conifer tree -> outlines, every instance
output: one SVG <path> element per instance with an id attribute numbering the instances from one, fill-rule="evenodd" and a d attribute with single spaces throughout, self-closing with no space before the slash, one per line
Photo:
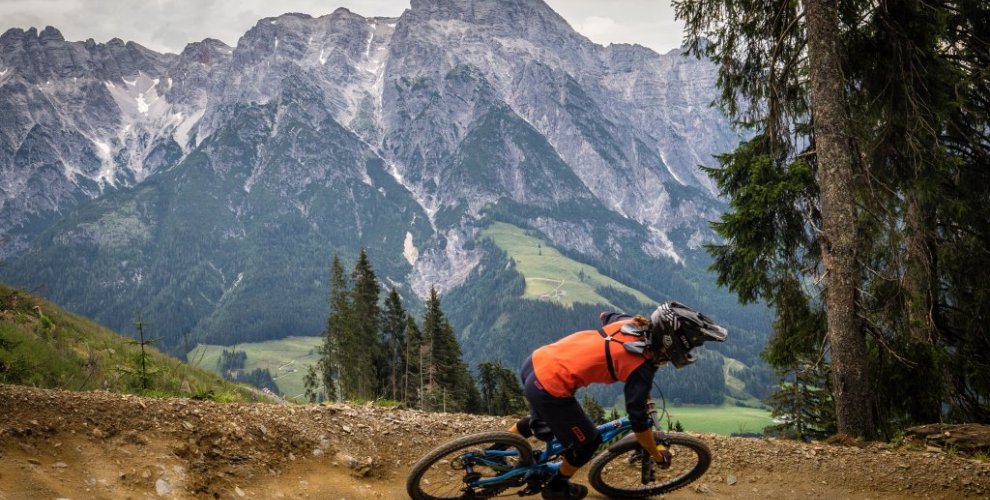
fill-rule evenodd
<path id="1" fill-rule="evenodd" d="M 319 378 L 317 367 L 318 363 L 309 365 L 303 379 L 304 391 L 304 397 L 311 403 L 321 402 L 325 393 L 325 390 L 321 390 L 321 386 L 318 380 Z"/>
<path id="2" fill-rule="evenodd" d="M 602 406 L 593 398 L 586 393 L 581 402 L 581 405 L 588 416 L 596 426 L 606 422 L 605 417 L 605 412 Z"/>
<path id="3" fill-rule="evenodd" d="M 423 385 L 423 357 L 424 351 L 422 347 L 423 341 L 422 336 L 413 316 L 407 314 L 405 322 L 404 336 L 405 340 L 405 363 L 402 380 L 402 402 L 409 407 L 422 407 L 421 398 L 421 392 Z"/>
<path id="4" fill-rule="evenodd" d="M 720 159 L 721 169 L 709 171 L 735 210 L 715 226 L 727 244 L 711 247 L 720 282 L 738 292 L 742 301 L 767 300 L 779 315 L 795 320 L 822 306 L 828 330 L 775 329 L 773 344 L 811 347 L 802 354 L 820 369 L 822 359 L 830 359 L 839 431 L 868 437 L 879 431 L 891 435 L 884 422 L 930 422 L 954 414 L 966 420 L 990 420 L 990 382 L 972 375 L 990 370 L 985 312 L 990 308 L 990 295 L 978 283 L 990 280 L 986 243 L 990 238 L 990 175 L 984 165 L 990 163 L 990 86 L 986 75 L 990 54 L 985 48 L 990 31 L 990 3 L 969 0 L 899 1 L 882 5 L 852 0 L 677 0 L 677 15 L 686 22 L 688 43 L 696 53 L 712 57 L 718 65 L 722 108 L 739 124 L 755 131 L 751 139 Z M 806 341 L 821 332 L 828 343 Z M 774 365 L 788 373 L 795 365 Z"/>
<path id="5" fill-rule="evenodd" d="M 383 333 L 386 349 L 385 364 L 387 377 L 384 378 L 383 393 L 387 393 L 390 399 L 398 401 L 403 400 L 403 392 L 402 381 L 406 368 L 406 344 L 405 333 L 407 326 L 407 314 L 404 308 L 400 296 L 393 285 L 385 302 L 385 309 L 383 315 Z"/>
<path id="6" fill-rule="evenodd" d="M 498 368 L 500 367 L 500 363 L 496 362 L 481 362 L 478 366 L 478 381 L 480 388 L 480 392 L 485 413 L 492 415 L 498 414 L 497 404 L 496 400 L 499 380 Z"/>
<path id="7" fill-rule="evenodd" d="M 352 276 L 351 306 L 345 333 L 343 365 L 344 378 L 348 383 L 347 398 L 373 399 L 378 396 L 378 390 L 386 368 L 381 337 L 381 311 L 379 305 L 380 285 L 365 251 L 361 249 Z"/>
<path id="8" fill-rule="evenodd" d="M 445 318 L 441 327 L 439 336 L 434 340 L 434 361 L 437 365 L 437 378 L 439 386 L 443 391 L 445 411 L 459 411 L 471 413 L 479 413 L 482 407 L 481 399 L 474 380 L 467 366 L 463 361 L 461 350 L 452 326 Z"/>
<path id="9" fill-rule="evenodd" d="M 437 352 L 443 349 L 436 346 L 439 337 L 441 337 L 444 319 L 440 306 L 439 298 L 435 288 L 431 288 L 429 297 L 426 303 L 426 308 L 423 315 L 419 357 L 419 376 L 420 380 L 419 389 L 420 408 L 434 410 L 438 398 L 443 399 L 444 395 L 438 381 L 440 368 Z"/>
<path id="10" fill-rule="evenodd" d="M 834 433 L 836 429 L 834 411 L 830 393 L 827 389 L 827 377 L 821 365 L 804 364 L 780 374 L 784 382 L 779 390 L 772 395 L 769 401 L 772 411 L 772 416 L 778 418 L 781 423 L 768 427 L 767 431 L 781 433 L 785 436 L 807 441 L 823 438 Z"/>
<path id="11" fill-rule="evenodd" d="M 483 413 L 493 415 L 507 415 L 524 412 L 527 408 L 522 388 L 515 373 L 507 368 L 499 361 L 493 362 L 487 361 L 479 363 L 478 367 L 480 392 Z"/>
<path id="12" fill-rule="evenodd" d="M 152 376 L 158 372 L 158 369 L 153 367 L 151 355 L 146 350 L 146 346 L 153 344 L 160 339 L 152 339 L 146 340 L 144 336 L 144 327 L 146 324 L 139 312 L 135 325 L 139 335 L 138 340 L 130 340 L 128 343 L 139 346 L 140 350 L 136 357 L 136 362 L 137 368 L 134 370 L 140 383 L 142 390 L 147 390 L 152 379 Z"/>
<path id="13" fill-rule="evenodd" d="M 461 350 L 452 326 L 442 312 L 439 296 L 435 288 L 431 288 L 423 318 L 421 355 L 425 355 L 420 365 L 421 376 L 427 381 L 420 395 L 423 406 L 428 409 L 446 411 L 464 411 L 479 412 L 482 408 L 482 401 L 472 376 L 462 358 Z"/>
<path id="14" fill-rule="evenodd" d="M 347 332 L 348 317 L 350 313 L 350 301 L 348 295 L 348 282 L 338 255 L 334 255 L 332 260 L 329 285 L 329 313 L 327 323 L 323 333 L 323 341 L 319 349 L 320 356 L 317 366 L 326 399 L 333 400 L 345 397 L 344 385 L 350 381 L 344 381 L 341 363 L 346 352 L 345 347 Z"/>
<path id="15" fill-rule="evenodd" d="M 467 365 L 461 362 L 461 370 L 460 391 L 463 395 L 463 402 L 461 405 L 460 411 L 473 414 L 483 414 L 483 403 L 475 381 Z"/>

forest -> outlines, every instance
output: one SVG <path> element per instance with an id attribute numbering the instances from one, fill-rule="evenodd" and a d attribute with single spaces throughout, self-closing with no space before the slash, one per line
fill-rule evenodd
<path id="1" fill-rule="evenodd" d="M 307 396 L 312 400 L 366 400 L 386 399 L 411 407 L 431 411 L 482 413 L 503 415 L 524 412 L 526 407 L 516 373 L 495 360 L 479 363 L 477 381 L 462 357 L 461 349 L 451 324 L 442 310 L 439 294 L 432 288 L 419 323 L 406 309 L 396 288 L 392 287 L 382 304 L 380 295 L 381 285 L 363 248 L 349 277 L 346 273 L 339 257 L 334 255 L 331 265 L 329 283 L 329 311 L 318 363 L 310 366 L 305 380 Z"/>
<path id="2" fill-rule="evenodd" d="M 990 287 L 990 5 L 982 0 L 889 1 L 827 0 L 675 0 L 676 16 L 685 23 L 685 43 L 693 55 L 711 58 L 718 66 L 719 106 L 751 137 L 706 170 L 731 205 L 714 227 L 724 241 L 708 247 L 719 283 L 735 292 L 742 302 L 766 303 L 774 312 L 773 334 L 763 355 L 784 382 L 772 399 L 777 414 L 792 417 L 797 434 L 837 432 L 859 438 L 892 438 L 905 427 L 922 422 L 990 422 Z"/>
<path id="3" fill-rule="evenodd" d="M 455 305 L 450 311 L 483 311 L 481 317 L 473 317 L 458 339 L 454 325 L 455 312 L 448 315 L 441 306 L 439 294 L 433 288 L 419 317 L 408 311 L 397 289 L 392 287 L 382 300 L 380 284 L 366 252 L 360 252 L 350 275 L 345 272 L 341 257 L 334 255 L 330 266 L 328 316 L 317 363 L 306 374 L 306 395 L 311 401 L 332 400 L 387 400 L 409 407 L 433 411 L 458 411 L 500 415 L 525 413 L 526 407 L 517 369 L 533 349 L 576 331 L 587 330 L 605 306 L 577 303 L 568 308 L 549 301 L 522 299 L 522 276 L 513 270 L 512 262 L 488 239 L 479 243 L 490 257 L 475 281 L 492 289 L 454 289 L 446 301 Z M 713 352 L 701 352 L 696 363 L 683 370 L 667 369 L 658 377 L 657 394 L 676 404 L 723 404 L 727 393 L 723 355 Z M 621 386 L 596 385 L 581 393 L 587 401 L 609 406 L 621 401 Z M 602 290 L 617 303 L 638 311 L 648 306 L 630 300 L 632 296 L 613 290 Z M 552 327 L 538 334 L 520 322 L 536 316 Z M 776 382 L 755 372 L 747 377 L 752 387 L 772 387 Z M 224 351 L 219 360 L 226 369 L 244 361 L 237 353 Z M 466 293 L 491 300 L 490 308 L 464 302 Z M 500 325 L 494 329 L 477 329 L 493 338 L 480 338 L 470 331 L 479 324 Z M 464 358 L 460 345 L 469 343 L 474 346 L 472 358 Z"/>

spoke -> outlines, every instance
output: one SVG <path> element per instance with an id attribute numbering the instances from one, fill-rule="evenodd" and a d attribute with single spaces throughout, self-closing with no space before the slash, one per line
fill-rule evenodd
<path id="1" fill-rule="evenodd" d="M 689 473 L 698 464 L 698 457 L 695 451 L 691 448 L 674 444 L 670 448 L 674 456 L 671 467 L 667 469 L 660 469 L 658 465 L 653 466 L 655 476 L 653 481 L 646 484 L 642 484 L 642 476 L 640 450 L 636 449 L 623 454 L 612 460 L 604 467 L 601 475 L 603 482 L 613 487 L 628 490 L 644 490 L 653 488 L 670 482 Z"/>
<path id="2" fill-rule="evenodd" d="M 466 495 L 486 498 L 502 490 L 505 486 L 472 487 L 469 483 L 475 484 L 479 481 L 496 477 L 517 465 L 519 459 L 518 454 L 506 456 L 486 456 L 484 444 L 465 449 L 455 450 L 435 461 L 423 475 L 420 484 L 423 492 L 432 497 L 441 498 L 460 498 Z"/>

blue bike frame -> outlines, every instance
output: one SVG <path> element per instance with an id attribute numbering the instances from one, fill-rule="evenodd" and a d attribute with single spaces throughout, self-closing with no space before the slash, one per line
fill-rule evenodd
<path id="1" fill-rule="evenodd" d="M 500 475 L 493 477 L 472 482 L 471 486 L 483 487 L 500 483 L 522 476 L 527 478 L 534 474 L 544 474 L 551 475 L 559 469 L 561 463 L 555 460 L 564 452 L 565 448 L 556 438 L 548 443 L 545 450 L 533 450 L 533 463 L 527 466 L 514 468 Z M 627 415 L 618 419 L 601 425 L 596 428 L 602 437 L 602 443 L 596 451 L 595 456 L 610 447 L 631 432 L 632 427 Z M 489 467 L 497 468 L 498 464 L 489 460 L 489 458 L 518 456 L 518 450 L 486 450 L 484 455 L 471 457 Z"/>

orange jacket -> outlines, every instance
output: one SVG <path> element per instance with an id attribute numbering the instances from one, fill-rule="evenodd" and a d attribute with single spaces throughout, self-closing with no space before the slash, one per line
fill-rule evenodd
<path id="1" fill-rule="evenodd" d="M 610 384 L 616 381 L 609 373 L 605 352 L 606 348 L 610 349 L 615 374 L 618 381 L 625 382 L 634 371 L 648 360 L 644 355 L 631 353 L 615 342 L 608 342 L 595 330 L 587 330 L 572 334 L 554 343 L 542 347 L 533 352 L 532 357 L 534 373 L 545 391 L 556 397 L 572 397 L 577 389 L 596 383 Z M 602 327 L 605 333 L 622 342 L 636 341 L 642 339 L 619 331 L 630 319 L 611 323 Z"/>

